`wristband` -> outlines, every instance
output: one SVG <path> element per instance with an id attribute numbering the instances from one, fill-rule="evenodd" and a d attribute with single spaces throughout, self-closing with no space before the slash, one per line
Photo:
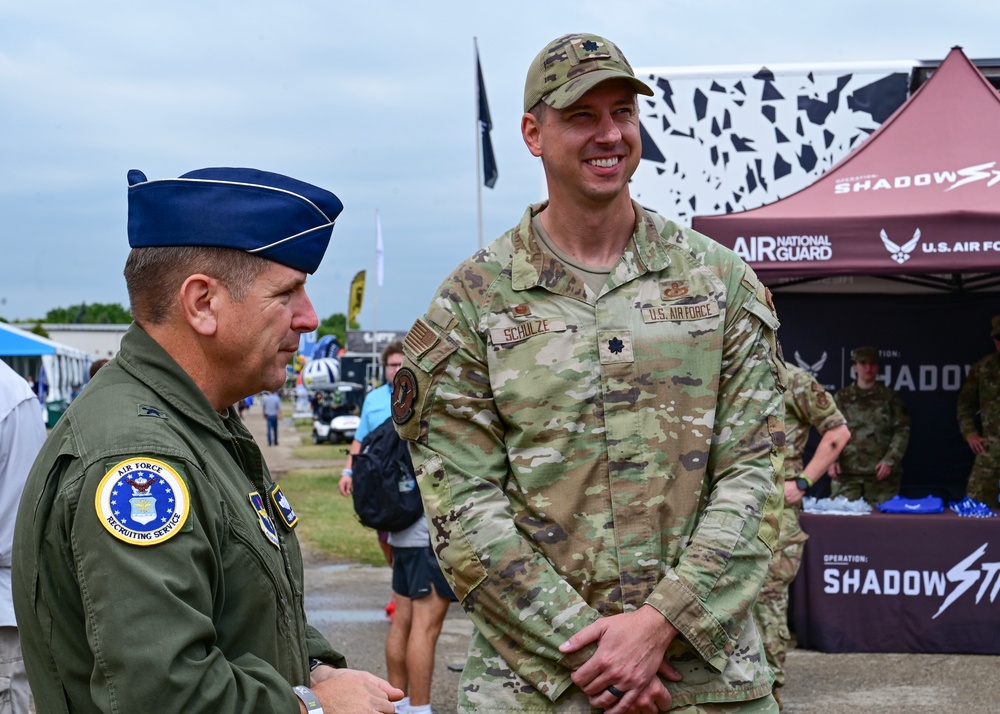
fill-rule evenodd
<path id="1" fill-rule="evenodd" d="M 308 688 L 301 685 L 293 687 L 293 691 L 297 697 L 301 700 L 307 710 L 307 714 L 324 714 L 324 711 L 316 695 Z"/>
<path id="2" fill-rule="evenodd" d="M 341 476 L 345 476 L 352 477 L 353 473 L 352 469 L 344 468 L 341 473 Z"/>
<path id="3" fill-rule="evenodd" d="M 309 658 L 309 669 L 311 673 L 314 670 L 319 666 L 327 664 L 321 660 L 317 658 Z"/>

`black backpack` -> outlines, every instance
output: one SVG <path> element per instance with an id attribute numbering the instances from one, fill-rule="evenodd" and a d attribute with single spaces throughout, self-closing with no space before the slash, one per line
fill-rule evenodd
<path id="1" fill-rule="evenodd" d="M 416 522 L 423 512 L 423 508 L 407 444 L 397 435 L 391 417 L 364 437 L 360 452 L 352 458 L 353 499 L 354 509 L 362 525 L 379 530 L 392 532 L 401 531 Z"/>

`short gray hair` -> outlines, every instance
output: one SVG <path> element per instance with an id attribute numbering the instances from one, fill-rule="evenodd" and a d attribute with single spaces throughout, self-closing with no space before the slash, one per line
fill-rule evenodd
<path id="1" fill-rule="evenodd" d="M 132 249 L 127 259 L 124 271 L 133 319 L 140 324 L 163 324 L 176 306 L 179 290 L 184 281 L 193 274 L 202 273 L 219 280 L 226 287 L 234 301 L 241 302 L 256 279 L 273 263 L 266 259 L 237 249 L 203 246 L 158 246 Z"/>

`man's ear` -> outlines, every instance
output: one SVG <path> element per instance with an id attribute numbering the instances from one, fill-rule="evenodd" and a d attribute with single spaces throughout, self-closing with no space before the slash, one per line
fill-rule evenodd
<path id="1" fill-rule="evenodd" d="M 215 334 L 219 322 L 218 313 L 222 297 L 221 293 L 225 290 L 224 286 L 216 279 L 203 274 L 195 274 L 188 277 L 180 288 L 179 299 L 183 316 L 195 332 L 204 336 L 211 336 Z"/>
<path id="2" fill-rule="evenodd" d="M 521 122 L 521 129 L 522 137 L 527 147 L 532 155 L 538 157 L 542 157 L 542 149 L 540 137 L 540 124 L 537 118 L 531 112 L 527 112 L 523 114 Z"/>

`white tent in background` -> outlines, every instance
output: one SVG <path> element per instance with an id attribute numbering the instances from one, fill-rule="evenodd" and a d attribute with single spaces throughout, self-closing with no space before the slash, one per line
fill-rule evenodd
<path id="1" fill-rule="evenodd" d="M 0 323 L 0 357 L 5 358 L 13 364 L 17 358 L 40 357 L 43 370 L 46 390 L 45 399 L 46 403 L 68 403 L 73 387 L 84 385 L 90 361 L 89 355 L 85 352 L 37 335 L 9 324 Z"/>

